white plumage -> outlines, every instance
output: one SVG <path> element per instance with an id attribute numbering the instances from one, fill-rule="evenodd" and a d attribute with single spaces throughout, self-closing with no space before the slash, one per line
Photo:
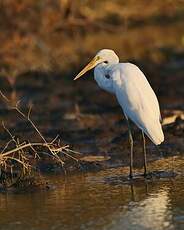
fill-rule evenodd
<path id="1" fill-rule="evenodd" d="M 102 63 L 96 66 L 94 72 L 94 76 L 99 86 L 103 89 L 116 95 L 118 101 L 123 110 L 124 114 L 134 122 L 151 140 L 154 144 L 158 145 L 164 141 L 164 137 L 160 121 L 161 119 L 159 105 L 157 98 L 154 92 L 142 71 L 135 65 L 130 63 L 115 63 L 120 59 L 116 59 L 108 61 L 108 63 Z M 114 55 L 114 51 L 111 55 Z M 108 60 L 108 57 L 105 58 Z"/>
<path id="2" fill-rule="evenodd" d="M 164 141 L 164 135 L 162 130 L 159 104 L 156 96 L 154 92 L 142 71 L 135 65 L 130 63 L 119 63 L 119 59 L 113 50 L 105 49 L 99 51 L 92 61 L 77 75 L 75 79 L 79 78 L 86 72 L 90 69 L 95 67 L 94 72 L 94 77 L 99 86 L 103 89 L 115 95 L 126 117 L 131 119 L 150 139 L 154 144 L 158 145 Z M 145 160 L 146 163 L 146 157 Z"/>

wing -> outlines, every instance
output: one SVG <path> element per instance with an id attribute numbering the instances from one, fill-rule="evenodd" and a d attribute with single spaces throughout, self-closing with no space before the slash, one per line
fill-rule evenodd
<path id="1" fill-rule="evenodd" d="M 136 65 L 129 63 L 122 63 L 117 65 L 112 69 L 111 74 L 112 79 L 113 83 L 113 88 L 118 101 L 122 108 L 126 116 L 130 118 L 139 128 L 143 130 L 152 141 L 156 144 L 160 144 L 163 140 L 163 134 L 160 122 L 160 113 L 159 104 L 156 96 L 145 76 L 142 72 Z"/>

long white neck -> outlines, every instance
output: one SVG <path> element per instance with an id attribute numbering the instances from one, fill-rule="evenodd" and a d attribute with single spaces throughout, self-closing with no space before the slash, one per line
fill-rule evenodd
<path id="1" fill-rule="evenodd" d="M 102 63 L 95 67 L 94 72 L 94 78 L 101 89 L 102 88 L 104 90 L 114 94 L 113 86 L 112 83 L 112 79 L 110 78 L 109 71 L 111 65 L 109 65 Z"/>

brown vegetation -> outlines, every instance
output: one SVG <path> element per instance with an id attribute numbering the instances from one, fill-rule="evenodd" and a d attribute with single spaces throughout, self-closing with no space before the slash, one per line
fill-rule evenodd
<path id="1" fill-rule="evenodd" d="M 147 5 L 147 0 L 115 1 L 106 0 L 102 1 L 60 0 L 54 1 L 50 0 L 44 1 L 35 1 L 29 0 L 25 1 L 11 0 L 1 0 L 0 11 L 0 37 L 1 41 L 0 54 L 0 69 L 1 75 L 5 75 L 11 78 L 29 70 L 47 70 L 69 72 L 70 67 L 75 68 L 87 53 L 94 53 L 94 49 L 98 49 L 104 45 L 119 50 L 120 54 L 127 58 L 134 52 L 134 56 L 144 57 L 141 50 L 136 51 L 131 49 L 137 45 L 133 43 L 136 41 L 138 45 L 142 44 L 149 46 L 150 33 L 154 29 L 147 30 L 146 25 L 151 24 L 163 24 L 162 28 L 158 29 L 158 34 L 155 34 L 154 42 L 162 43 L 164 35 L 168 33 L 167 25 L 183 18 L 184 6 L 181 1 L 161 1 L 155 0 L 151 1 Z M 144 37 L 138 37 L 132 41 L 128 39 L 136 34 L 130 29 L 138 25 L 143 28 Z M 154 59 L 164 60 L 158 50 L 152 53 Z M 123 47 L 115 47 L 122 41 L 128 44 Z M 168 45 L 172 44 L 173 42 L 168 34 Z M 80 44 L 84 44 L 82 50 Z M 107 37 L 105 32 L 110 33 Z M 180 34 L 177 34 L 178 38 L 179 40 Z M 176 30 L 178 26 L 184 26 L 178 24 Z"/>
<path id="2" fill-rule="evenodd" d="M 78 153 L 71 150 L 68 145 L 62 144 L 58 136 L 50 142 L 45 139 L 30 117 L 31 111 L 30 107 L 27 115 L 19 109 L 18 103 L 14 106 L 10 106 L 9 108 L 20 115 L 22 119 L 26 119 L 31 125 L 41 140 L 43 142 L 34 143 L 30 142 L 31 140 L 26 142 L 21 140 L 13 135 L 8 129 L 2 121 L 3 129 L 10 135 L 10 139 L 4 147 L 3 149 L 1 146 L 0 159 L 0 185 L 2 185 L 4 189 L 14 186 L 19 187 L 20 185 L 24 187 L 23 185 L 27 186 L 30 185 L 36 185 L 37 179 L 33 175 L 34 172 L 39 172 L 37 165 L 40 158 L 46 155 L 51 159 L 51 161 L 59 163 L 64 170 L 64 158 L 69 158 L 78 162 L 77 158 L 71 155 Z M 1 97 L 8 103 L 10 102 L 8 98 L 0 91 Z"/>
<path id="3" fill-rule="evenodd" d="M 52 165 L 57 164 L 59 168 L 63 168 L 63 161 L 66 166 L 68 157 L 76 162 L 75 156 L 81 159 L 81 165 L 89 169 L 90 164 L 97 162 L 96 167 L 101 167 L 100 162 L 107 161 L 107 165 L 128 165 L 129 146 L 127 142 L 125 124 L 121 121 L 122 115 L 113 98 L 100 90 L 90 80 L 87 84 L 82 81 L 75 84 L 70 81 L 84 63 L 100 49 L 105 47 L 114 49 L 123 61 L 131 61 L 143 68 L 159 98 L 163 115 L 166 134 L 166 145 L 162 147 L 168 155 L 177 154 L 183 151 L 182 137 L 183 133 L 183 88 L 181 84 L 183 76 L 183 32 L 184 6 L 183 1 L 158 1 L 136 0 L 125 1 L 115 0 L 92 1 L 72 0 L 42 0 L 38 1 L 2 0 L 0 4 L 0 78 L 1 90 L 7 94 L 9 99 L 1 93 L 1 98 L 5 102 L 0 104 L 0 120 L 6 120 L 6 125 L 0 126 L 1 138 L 0 147 L 1 183 L 7 186 L 12 184 L 12 174 L 15 182 L 29 181 L 33 183 L 34 174 L 37 169 L 41 160 L 47 163 L 53 161 Z M 78 153 L 72 151 L 68 145 L 60 142 L 58 138 L 53 138 L 58 132 L 66 143 L 73 144 L 72 148 L 89 154 L 78 157 Z M 136 166 L 141 167 L 141 156 L 140 145 L 135 149 L 137 153 Z M 34 114 L 30 117 L 31 110 L 29 104 L 34 104 Z M 21 118 L 21 122 L 16 120 L 15 111 Z M 158 157 L 155 152 L 148 160 Z M 18 99 L 23 99 L 23 103 L 17 104 Z M 7 177 L 10 178 L 10 182 L 3 179 Z"/>

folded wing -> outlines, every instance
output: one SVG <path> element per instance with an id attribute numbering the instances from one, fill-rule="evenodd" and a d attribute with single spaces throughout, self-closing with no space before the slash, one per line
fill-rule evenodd
<path id="1" fill-rule="evenodd" d="M 159 104 L 156 96 L 145 76 L 142 72 L 136 65 L 129 63 L 120 63 L 115 66 L 112 70 L 110 74 L 113 82 L 113 88 L 118 101 L 122 108 L 126 116 L 130 118 L 151 140 L 151 141 L 157 145 L 164 141 L 164 137 L 162 129 L 160 122 L 160 113 Z"/>

